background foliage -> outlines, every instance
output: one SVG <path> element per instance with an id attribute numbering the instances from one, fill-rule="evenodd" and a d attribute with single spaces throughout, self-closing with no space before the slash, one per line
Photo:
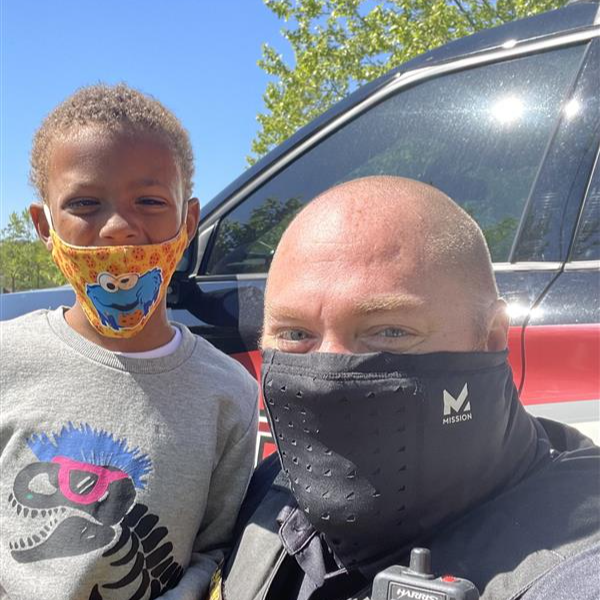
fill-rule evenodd
<path id="1" fill-rule="evenodd" d="M 62 275 L 54 264 L 50 254 L 38 238 L 27 209 L 19 213 L 13 212 L 9 217 L 7 226 L 0 231 L 0 285 L 3 293 L 62 285 L 65 281 Z"/>
<path id="2" fill-rule="evenodd" d="M 567 0 L 379 0 L 264 0 L 265 4 L 285 25 L 280 32 L 289 45 L 285 53 L 292 58 L 287 62 L 282 53 L 265 44 L 259 66 L 274 79 L 267 86 L 264 96 L 265 111 L 258 114 L 259 131 L 251 146 L 252 155 L 246 159 L 251 164 L 356 88 L 421 53 L 474 32 L 565 5 Z"/>

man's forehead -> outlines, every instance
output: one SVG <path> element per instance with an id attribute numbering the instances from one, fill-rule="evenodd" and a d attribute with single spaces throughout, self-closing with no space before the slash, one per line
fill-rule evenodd
<path id="1" fill-rule="evenodd" d="M 310 273 L 314 276 L 319 276 L 319 271 L 326 269 L 354 270 L 361 269 L 378 269 L 381 274 L 385 272 L 398 273 L 412 271 L 419 265 L 422 270 L 429 267 L 423 263 L 423 246 L 414 243 L 404 235 L 389 235 L 385 232 L 377 231 L 365 231 L 357 230 L 340 230 L 330 233 L 306 230 L 284 240 L 278 250 L 271 268 L 278 274 L 279 270 L 293 269 L 299 274 Z"/>
<path id="2" fill-rule="evenodd" d="M 304 242 L 287 244 L 283 251 L 278 251 L 269 274 L 269 281 L 279 287 L 285 283 L 286 287 L 303 287 L 307 289 L 327 285 L 345 286 L 349 288 L 368 280 L 376 283 L 377 294 L 381 295 L 398 293 L 400 285 L 404 288 L 422 284 L 425 277 L 435 265 L 424 260 L 420 249 L 403 242 L 389 244 L 380 239 L 370 240 L 349 237 L 339 243 L 334 240 L 311 244 L 307 238 Z"/>
<path id="3" fill-rule="evenodd" d="M 420 297 L 428 294 L 428 276 L 433 265 L 423 261 L 419 249 L 405 240 L 387 240 L 379 236 L 374 237 L 351 235 L 317 239 L 309 231 L 306 237 L 298 236 L 294 239 L 288 239 L 284 247 L 279 249 L 271 268 L 267 293 L 267 300 L 278 296 L 284 304 L 295 304 L 299 298 L 303 301 L 310 301 L 322 296 L 352 299 L 356 307 L 354 312 L 365 312 L 377 310 L 388 310 L 407 304 L 407 296 Z"/>
<path id="4" fill-rule="evenodd" d="M 346 264 L 348 268 L 377 263 L 383 268 L 394 271 L 410 269 L 416 263 L 422 263 L 425 241 L 427 236 L 422 230 L 421 223 L 409 218 L 399 218 L 397 214 L 388 217 L 381 213 L 370 215 L 366 212 L 351 215 L 346 211 L 337 209 L 330 212 L 318 210 L 306 215 L 301 214 L 300 218 L 292 224 L 281 240 L 273 265 L 276 270 L 282 262 L 284 268 L 291 264 L 297 264 L 304 270 L 313 268 L 320 263 L 329 263 Z"/>

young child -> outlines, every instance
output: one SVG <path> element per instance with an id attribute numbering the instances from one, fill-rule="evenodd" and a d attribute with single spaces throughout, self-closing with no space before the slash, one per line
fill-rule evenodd
<path id="1" fill-rule="evenodd" d="M 253 467 L 257 424 L 257 384 L 241 366 L 182 325 L 168 322 L 165 293 L 170 279 L 198 224 L 199 202 L 192 197 L 193 156 L 189 137 L 175 116 L 155 100 L 124 85 L 97 85 L 81 89 L 51 112 L 34 138 L 31 177 L 43 203 L 31 205 L 31 214 L 40 237 L 77 294 L 73 307 L 38 311 L 2 324 L 1 410 L 0 419 L 0 597 L 13 600 L 54 599 L 203 599 L 228 542 Z"/>

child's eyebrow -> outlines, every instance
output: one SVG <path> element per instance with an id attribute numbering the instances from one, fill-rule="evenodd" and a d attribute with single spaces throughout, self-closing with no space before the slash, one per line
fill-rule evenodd
<path id="1" fill-rule="evenodd" d="M 159 180 L 151 178 L 143 178 L 134 181 L 131 183 L 131 187 L 150 187 L 154 186 L 167 187 L 164 183 Z"/>

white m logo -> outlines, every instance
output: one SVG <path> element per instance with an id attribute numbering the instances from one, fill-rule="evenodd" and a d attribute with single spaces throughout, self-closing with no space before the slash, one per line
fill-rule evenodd
<path id="1" fill-rule="evenodd" d="M 444 408 L 444 416 L 450 415 L 452 411 L 456 413 L 461 411 L 466 412 L 471 410 L 470 404 L 467 400 L 468 392 L 468 387 L 466 382 L 464 386 L 457 398 L 454 398 L 448 391 L 444 390 L 443 394 Z"/>

